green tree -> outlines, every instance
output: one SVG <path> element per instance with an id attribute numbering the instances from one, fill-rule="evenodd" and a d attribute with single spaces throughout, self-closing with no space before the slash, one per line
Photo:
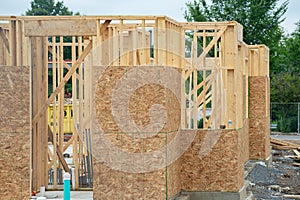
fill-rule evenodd
<path id="1" fill-rule="evenodd" d="M 68 9 L 63 3 L 62 1 L 55 2 L 54 0 L 33 0 L 31 3 L 31 8 L 26 11 L 26 15 L 29 16 L 47 16 L 66 15 L 73 15 L 73 12 Z"/>
<path id="2" fill-rule="evenodd" d="M 273 70 L 273 58 L 278 54 L 277 49 L 284 33 L 280 25 L 284 19 L 283 17 L 287 10 L 288 2 L 287 0 L 280 5 L 278 5 L 279 0 L 213 0 L 211 5 L 207 4 L 206 0 L 193 0 L 185 4 L 187 5 L 184 14 L 187 21 L 237 21 L 244 26 L 244 41 L 248 44 L 266 44 L 270 49 L 270 57 L 271 73 Z"/>
<path id="3" fill-rule="evenodd" d="M 56 4 L 54 0 L 34 0 L 30 3 L 31 7 L 26 12 L 27 17 L 28 16 L 48 16 L 69 15 L 73 15 L 73 12 L 68 9 L 69 8 L 65 6 L 62 1 L 57 1 Z M 69 47 L 64 47 L 64 60 L 68 60 L 72 58 L 71 53 L 71 48 Z M 48 87 L 48 94 L 51 95 L 52 91 L 52 71 L 50 70 L 49 69 L 48 74 L 49 74 L 48 79 L 49 82 Z M 66 84 L 66 90 L 71 91 L 72 91 L 71 79 Z M 63 42 L 72 42 L 72 37 L 66 36 L 68 37 L 63 37 Z M 56 42 L 59 42 L 60 37 L 56 37 Z M 52 56 L 49 52 L 48 58 L 52 59 Z M 76 11 L 75 15 L 80 15 L 80 13 Z M 49 41 L 51 42 L 52 38 L 50 36 Z M 66 73 L 66 69 L 65 72 L 63 73 Z"/>
<path id="4" fill-rule="evenodd" d="M 209 6 L 205 0 L 192 0 L 186 4 L 186 8 L 184 14 L 185 18 L 189 21 L 237 21 L 244 26 L 244 41 L 249 44 L 266 44 L 270 49 L 270 65 L 271 87 L 271 102 L 278 102 L 283 103 L 296 102 L 300 102 L 300 83 L 299 79 L 300 75 L 300 21 L 298 22 L 296 31 L 286 37 L 280 25 L 284 19 L 284 14 L 287 12 L 288 0 L 279 5 L 279 0 L 212 0 Z M 279 125 L 280 131 L 285 132 L 294 131 L 295 129 L 292 116 L 294 111 L 291 104 L 282 105 L 277 103 L 273 111 L 276 115 L 272 115 L 272 120 L 277 121 Z"/>
<path id="5" fill-rule="evenodd" d="M 271 82 L 271 102 L 280 102 L 272 105 L 272 121 L 278 123 L 278 131 L 285 132 L 296 132 L 298 127 L 297 126 L 297 104 L 290 102 L 300 102 L 300 83 L 299 79 L 300 75 L 300 24 L 298 21 L 297 25 L 297 29 L 291 34 L 284 37 L 280 43 L 277 50 L 278 54 L 274 59 L 274 64 L 277 68 L 273 72 Z"/>
<path id="6" fill-rule="evenodd" d="M 297 24 L 297 28 L 292 34 L 285 36 L 278 46 L 277 52 L 278 54 L 274 59 L 274 64 L 277 68 L 272 75 L 271 88 L 271 101 L 276 102 L 284 103 L 293 102 L 300 102 L 300 83 L 299 79 L 300 75 L 300 56 L 299 58 L 300 52 L 300 20 Z"/>

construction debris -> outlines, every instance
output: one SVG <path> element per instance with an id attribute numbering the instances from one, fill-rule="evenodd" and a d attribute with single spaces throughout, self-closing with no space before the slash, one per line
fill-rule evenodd
<path id="1" fill-rule="evenodd" d="M 260 164 L 260 162 L 257 162 L 256 165 L 246 178 L 251 182 L 248 188 L 248 193 L 252 193 L 254 198 L 259 199 L 300 199 L 300 158 L 299 145 L 291 142 L 283 141 L 276 139 L 271 139 L 272 153 L 273 161 L 269 167 Z"/>
<path id="2" fill-rule="evenodd" d="M 283 150 L 292 150 L 292 149 L 296 150 L 300 150 L 300 145 L 290 142 L 286 141 L 284 141 L 272 138 L 270 140 L 272 148 L 274 149 Z M 299 151 L 298 153 L 300 154 Z"/>

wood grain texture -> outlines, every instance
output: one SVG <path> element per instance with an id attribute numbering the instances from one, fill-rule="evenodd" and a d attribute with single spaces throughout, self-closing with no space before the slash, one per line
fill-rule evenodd
<path id="1" fill-rule="evenodd" d="M 0 122 L 0 183 L 1 181 L 0 194 L 7 199 L 28 199 L 30 194 L 30 148 L 31 144 L 30 135 L 30 96 L 29 67 L 1 66 L 0 67 L 1 72 L 0 75 Z"/>
<path id="2" fill-rule="evenodd" d="M 210 145 L 211 150 L 207 155 L 199 156 L 199 152 L 204 144 L 204 139 L 207 134 L 212 134 L 212 131 L 198 131 L 195 139 L 188 150 L 183 155 L 181 158 L 181 171 L 180 175 L 181 185 L 181 189 L 185 191 L 214 191 L 237 192 L 241 188 L 244 183 L 243 178 L 244 178 L 243 169 L 244 159 L 242 159 L 238 152 L 243 148 L 239 141 L 242 140 L 243 129 L 237 130 L 223 130 L 219 133 L 220 137 L 213 146 L 213 138 L 205 145 Z"/>
<path id="3" fill-rule="evenodd" d="M 0 109 L 0 132 L 27 132 L 29 129 L 29 119 L 30 98 L 29 71 L 29 67 L 24 67 L 0 66 L 1 70 L 0 77 L 0 102 L 1 100 Z"/>
<path id="4" fill-rule="evenodd" d="M 253 159 L 264 160 L 269 157 L 270 153 L 270 124 L 269 113 L 268 109 L 270 105 L 269 98 L 269 78 L 262 76 L 250 76 L 250 107 L 249 130 L 249 138 L 250 154 L 250 158 Z"/>
<path id="5" fill-rule="evenodd" d="M 94 169 L 94 199 L 166 199 L 169 191 L 173 196 L 180 191 L 178 174 L 180 166 L 179 162 L 167 167 L 167 162 L 165 157 L 153 157 L 148 160 L 146 154 L 158 151 L 162 151 L 165 156 L 168 152 L 166 146 L 167 142 L 172 140 L 178 129 L 180 124 L 180 103 L 171 90 L 158 83 L 151 83 L 145 84 L 135 90 L 131 94 L 129 91 L 119 96 L 118 106 L 124 107 L 128 107 L 129 112 L 128 116 L 121 116 L 121 122 L 116 120 L 117 115 L 122 113 L 114 113 L 112 107 L 117 105 L 113 104 L 114 92 L 121 80 L 125 80 L 132 79 L 131 84 L 138 84 L 144 76 L 150 75 L 138 70 L 139 74 L 133 77 L 129 77 L 128 73 L 135 67 L 122 67 L 114 66 L 108 68 L 98 77 L 94 81 L 96 85 L 95 94 L 95 105 L 96 113 L 95 120 L 104 132 L 101 136 L 111 143 L 110 149 L 106 149 L 104 157 L 109 160 L 119 160 L 116 165 L 120 165 L 121 170 L 114 169 L 112 166 L 106 166 L 107 163 L 101 162 L 95 157 L 93 165 Z M 138 127 L 146 127 L 154 121 L 151 117 L 153 113 L 152 106 L 161 105 L 166 114 L 162 128 L 157 133 L 132 130 L 132 132 L 126 132 L 120 127 L 120 123 L 128 124 L 128 120 L 133 120 Z M 134 160 L 133 157 L 124 158 L 120 158 L 113 148 L 114 146 L 128 153 L 133 153 L 140 154 L 143 161 Z M 98 140 L 100 136 L 95 133 L 93 142 L 94 151 L 101 150 L 102 143 Z M 135 169 L 136 165 L 141 165 L 145 172 L 136 173 L 126 172 L 129 166 Z M 147 170 L 154 166 L 161 166 L 161 168 L 154 171 L 147 172 Z M 158 78 L 162 68 L 158 67 L 154 72 Z M 173 79 L 173 84 L 180 83 L 180 80 Z M 125 89 L 131 85 L 123 85 Z M 127 165 L 131 162 L 131 166 Z M 170 180 L 168 178 L 170 172 Z M 139 136 L 144 135 L 144 137 Z"/>

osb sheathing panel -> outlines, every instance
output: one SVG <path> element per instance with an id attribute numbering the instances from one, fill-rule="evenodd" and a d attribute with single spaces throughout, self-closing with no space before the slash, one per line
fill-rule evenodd
<path id="1" fill-rule="evenodd" d="M 269 90 L 269 78 L 262 76 L 255 76 L 250 78 L 250 107 L 249 130 L 249 135 L 250 157 L 252 159 L 265 159 L 269 157 L 270 153 L 270 134 L 269 107 L 269 94 L 270 96 Z"/>
<path id="2" fill-rule="evenodd" d="M 101 67 L 95 67 L 94 78 L 94 83 L 96 84 L 94 100 L 95 98 L 95 104 L 96 114 L 95 119 L 104 132 L 109 133 L 118 133 L 122 132 L 115 119 L 113 114 L 118 115 L 118 113 L 112 113 L 112 99 L 118 99 L 117 104 L 118 107 L 129 107 L 130 116 L 126 116 L 120 119 L 125 124 L 129 117 L 139 126 L 145 126 L 149 124 L 150 120 L 150 108 L 158 104 L 162 106 L 167 113 L 166 122 L 160 132 L 170 132 L 178 129 L 180 118 L 179 112 L 180 100 L 176 97 L 169 88 L 166 88 L 160 83 L 164 81 L 160 76 L 161 71 L 167 69 L 162 67 L 157 67 L 157 70 L 151 71 L 155 73 L 152 77 L 157 79 L 156 83 L 143 85 L 137 89 L 132 93 L 127 92 L 128 88 L 136 87 L 137 84 L 142 81 L 144 76 L 151 76 L 143 71 L 138 71 L 136 77 L 127 75 L 128 71 L 132 70 L 135 67 L 120 67 L 115 66 L 106 68 L 103 72 Z M 130 80 L 130 85 L 123 86 L 122 95 L 119 96 L 114 92 L 119 86 L 121 78 L 123 81 Z M 174 80 L 174 76 L 169 78 L 174 85 L 180 85 L 180 80 Z M 122 99 L 129 98 L 125 95 L 130 95 L 129 102 Z M 180 91 L 180 87 L 176 88 Z"/>
<path id="3" fill-rule="evenodd" d="M 94 165 L 94 183 L 93 198 L 96 200 L 100 199 L 102 200 L 121 199 L 119 200 L 132 199 L 166 199 L 166 173 L 165 169 L 159 170 L 153 172 L 145 173 L 128 173 L 120 171 L 114 170 L 96 161 Z"/>
<path id="4" fill-rule="evenodd" d="M 242 133 L 243 133 L 238 143 L 240 144 L 240 154 L 242 163 L 244 163 L 248 161 L 249 159 L 249 116 L 247 111 L 248 109 L 248 97 L 249 93 L 248 88 L 248 78 L 247 76 L 243 76 L 243 117 L 243 129 Z"/>
<path id="5" fill-rule="evenodd" d="M 216 191 L 237 192 L 244 185 L 243 161 L 238 151 L 242 148 L 241 144 L 239 143 L 245 135 L 243 129 L 239 130 L 240 131 L 232 130 L 203 131 L 198 131 L 196 136 L 193 142 L 187 151 L 183 155 L 181 158 L 181 164 L 182 168 L 180 173 L 181 185 L 182 190 L 187 191 Z M 206 154 L 200 154 L 202 146 L 206 144 L 209 150 Z M 213 134 L 213 137 L 209 137 L 208 134 Z M 192 133 L 186 132 L 187 135 Z"/>
<path id="6" fill-rule="evenodd" d="M 0 132 L 28 132 L 30 127 L 29 116 L 30 97 L 29 80 L 29 68 L 27 67 L 0 66 L 1 71 L 0 76 L 0 102 L 1 100 L 0 109 Z"/>
<path id="7" fill-rule="evenodd" d="M 247 119 L 245 120 L 244 121 L 244 128 L 238 130 L 238 152 L 237 150 L 238 156 L 239 166 L 238 171 L 239 169 L 238 183 L 241 188 L 244 184 L 244 165 L 249 159 L 249 126 L 248 119 Z"/>
<path id="8" fill-rule="evenodd" d="M 249 121 L 250 120 L 246 119 L 244 121 L 243 127 L 244 125 L 243 129 L 239 130 L 240 136 L 238 141 L 239 149 L 240 149 L 238 153 L 239 153 L 240 157 L 240 162 L 241 160 L 242 164 L 246 163 L 249 159 Z"/>
<path id="9" fill-rule="evenodd" d="M 1 196 L 5 199 L 28 199 L 30 194 L 30 117 L 30 84 L 29 79 L 30 75 L 28 67 L 1 66 L 0 81 L 0 138 L 0 180 L 1 184 L 0 191 Z"/>
<path id="10" fill-rule="evenodd" d="M 181 191 L 181 179 L 180 175 L 181 171 L 181 160 L 179 157 L 178 159 L 167 167 L 167 183 L 168 195 L 168 199 L 171 199 L 169 198 L 173 197 Z"/>
<path id="11" fill-rule="evenodd" d="M 105 137 L 113 146 L 121 149 L 129 153 L 137 153 L 142 155 L 156 151 L 160 149 L 166 154 L 168 152 L 166 148 L 167 143 L 173 139 L 180 124 L 180 103 L 171 90 L 158 83 L 154 84 L 147 84 L 139 87 L 134 91 L 115 96 L 114 90 L 119 87 L 120 80 L 134 80 L 132 84 L 139 82 L 141 77 L 148 75 L 140 73 L 137 77 L 129 77 L 128 72 L 134 67 L 109 67 L 99 72 L 96 67 L 94 76 L 96 86 L 95 91 L 94 102 L 96 111 L 94 119 L 103 132 L 103 134 L 94 134 L 93 147 L 95 151 L 102 146 L 97 137 Z M 155 158 L 148 160 L 146 159 L 142 164 L 146 172 L 136 173 L 127 172 L 129 166 L 124 166 L 130 163 L 133 167 L 141 163 L 129 158 L 125 160 L 121 158 L 117 165 L 121 165 L 118 169 L 105 165 L 108 163 L 100 162 L 96 156 L 93 164 L 94 174 L 94 199 L 166 199 L 168 191 L 168 187 L 167 183 L 168 175 L 167 170 L 172 174 L 177 173 L 179 167 L 178 163 L 167 169 L 167 162 L 165 158 L 159 159 Z M 118 106 L 129 108 L 129 115 L 120 119 L 121 123 L 127 124 L 128 120 L 132 120 L 140 127 L 145 127 L 151 123 L 151 107 L 157 105 L 161 105 L 165 111 L 164 123 L 161 129 L 156 133 L 139 131 L 125 132 L 121 128 L 115 118 L 118 113 L 113 113 L 112 108 L 114 98 L 118 98 Z M 102 155 L 111 160 L 119 159 L 113 150 L 106 149 L 107 155 Z M 179 182 L 170 186 L 170 193 L 175 194 L 180 191 Z M 148 166 L 161 165 L 160 169 L 151 172 L 147 172 Z M 157 74 L 157 80 L 159 80 L 159 75 L 162 68 L 158 68 L 156 72 Z M 172 80 L 173 84 L 180 84 L 180 80 Z M 123 98 L 128 94 L 129 101 Z M 145 139 L 139 136 L 144 133 Z M 126 85 L 126 87 L 135 87 L 130 85 Z M 151 136 L 146 134 L 153 134 Z"/>
<path id="12" fill-rule="evenodd" d="M 30 138 L 29 133 L 9 133 L 1 132 L 0 135 L 1 138 L 0 143 L 0 153 L 1 151 L 0 160 L 0 179 L 1 183 L 0 192 L 1 196 L 0 199 L 29 199 L 30 191 Z"/>

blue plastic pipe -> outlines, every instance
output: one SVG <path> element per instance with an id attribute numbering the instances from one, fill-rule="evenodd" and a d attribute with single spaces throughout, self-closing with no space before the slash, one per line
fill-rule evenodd
<path id="1" fill-rule="evenodd" d="M 64 175 L 64 200 L 70 200 L 70 180 L 71 178 L 70 173 L 66 172 Z"/>

